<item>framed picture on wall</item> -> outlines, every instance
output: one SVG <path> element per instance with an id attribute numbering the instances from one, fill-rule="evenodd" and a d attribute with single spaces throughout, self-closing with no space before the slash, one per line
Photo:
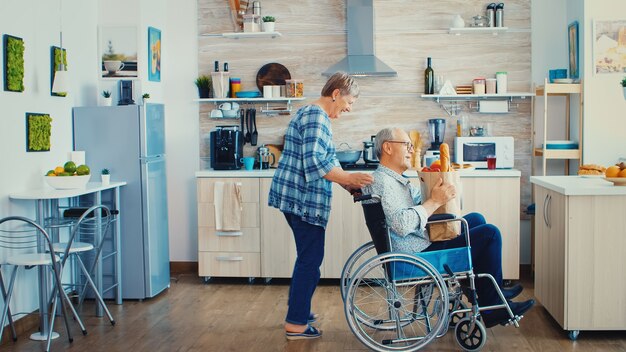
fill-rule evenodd
<path id="1" fill-rule="evenodd" d="M 568 50 L 569 73 L 569 77 L 573 79 L 579 79 L 579 37 L 578 22 L 574 20 L 568 27 L 568 44 L 569 52 Z"/>
<path id="2" fill-rule="evenodd" d="M 137 45 L 137 31 L 136 27 L 115 27 L 101 26 L 99 32 L 100 73 L 102 78 L 114 78 L 121 79 L 138 76 L 137 57 L 138 50 Z"/>
<path id="3" fill-rule="evenodd" d="M 594 74 L 598 74 L 617 73 L 622 74 L 626 73 L 626 20 L 598 21 L 593 20 L 593 62 Z"/>
<path id="4" fill-rule="evenodd" d="M 152 27 L 148 27 L 148 77 L 149 81 L 160 82 L 161 78 L 161 31 L 158 29 Z"/>

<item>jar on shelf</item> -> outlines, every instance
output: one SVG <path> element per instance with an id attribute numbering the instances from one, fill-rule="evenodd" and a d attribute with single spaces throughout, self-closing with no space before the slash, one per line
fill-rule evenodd
<path id="1" fill-rule="evenodd" d="M 485 94 L 486 90 L 486 82 L 484 78 L 477 78 L 473 80 L 473 94 L 479 94 L 477 95 L 484 94 Z"/>
<path id="2" fill-rule="evenodd" d="M 498 72 L 496 73 L 497 87 L 497 94 L 506 94 L 508 90 L 508 86 L 507 88 L 508 82 L 508 77 L 507 72 Z"/>
<path id="3" fill-rule="evenodd" d="M 243 26 L 244 32 L 248 33 L 253 32 L 260 32 L 261 30 L 261 17 L 260 15 L 252 14 L 245 14 L 247 15 L 243 15 Z"/>
<path id="4" fill-rule="evenodd" d="M 286 96 L 289 97 L 303 97 L 304 95 L 303 81 L 298 79 L 290 79 L 285 81 L 286 83 Z"/>
<path id="5" fill-rule="evenodd" d="M 487 78 L 486 81 L 486 94 L 496 94 L 496 78 Z"/>
<path id="6" fill-rule="evenodd" d="M 241 91 L 241 79 L 239 78 L 230 78 L 230 88 L 231 98 L 236 98 L 237 96 L 237 92 Z"/>

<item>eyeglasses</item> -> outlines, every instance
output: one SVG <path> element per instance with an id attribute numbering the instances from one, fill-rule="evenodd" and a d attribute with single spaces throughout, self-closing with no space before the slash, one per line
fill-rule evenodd
<path id="1" fill-rule="evenodd" d="M 408 152 L 410 152 L 414 150 L 414 145 L 410 142 L 404 141 L 400 141 L 388 140 L 385 142 L 396 143 L 400 143 L 405 145 Z"/>

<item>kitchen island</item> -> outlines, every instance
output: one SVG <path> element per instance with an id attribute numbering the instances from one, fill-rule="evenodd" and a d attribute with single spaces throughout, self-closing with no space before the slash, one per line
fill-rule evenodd
<path id="1" fill-rule="evenodd" d="M 214 170 L 204 170 L 196 172 L 197 184 L 198 219 L 199 275 L 206 278 L 214 276 L 281 278 L 291 278 L 296 253 L 291 231 L 281 212 L 274 208 L 267 206 L 269 190 L 274 170 L 234 170 L 230 171 Z M 462 213 L 479 212 L 500 229 L 503 237 L 503 271 L 505 279 L 519 279 L 520 179 L 521 174 L 519 170 L 502 169 L 498 170 L 468 170 L 460 172 L 463 189 L 461 203 Z M 333 197 L 327 230 L 325 258 L 321 270 L 323 278 L 339 278 L 344 264 L 350 255 L 361 245 L 371 240 L 364 220 L 362 208 L 353 202 L 352 197 L 339 185 L 333 184 Z M 215 182 L 241 182 L 243 206 L 241 232 L 226 233 L 215 230 L 215 217 L 214 190 Z M 405 175 L 418 185 L 419 180 L 415 171 L 408 171 Z"/>
<path id="2" fill-rule="evenodd" d="M 546 309 L 563 328 L 569 331 L 570 339 L 577 339 L 580 330 L 626 330 L 626 285 L 623 278 L 626 274 L 626 239 L 624 235 L 626 227 L 626 187 L 615 186 L 601 177 L 559 176 L 530 177 L 533 186 L 537 212 L 535 218 L 535 295 Z"/>

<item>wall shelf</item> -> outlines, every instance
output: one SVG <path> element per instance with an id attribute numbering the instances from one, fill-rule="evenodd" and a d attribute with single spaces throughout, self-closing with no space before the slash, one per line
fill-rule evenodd
<path id="1" fill-rule="evenodd" d="M 501 33 L 505 33 L 510 29 L 507 27 L 463 27 L 461 28 L 449 28 L 448 33 L 456 35 L 467 34 L 481 34 L 490 33 L 495 36 Z"/>
<path id="2" fill-rule="evenodd" d="M 306 99 L 305 97 L 292 97 L 270 98 L 264 98 L 260 97 L 258 98 L 208 98 L 194 99 L 195 102 L 202 103 L 212 103 L 217 107 L 218 103 L 229 102 L 235 102 L 254 105 L 255 104 L 266 104 L 260 110 L 261 113 L 267 115 L 283 115 L 290 114 L 292 110 L 292 102 L 297 101 L 302 101 Z M 281 104 L 280 106 L 271 106 L 270 103 L 274 103 Z M 287 104 L 284 108 L 282 104 Z"/>
<path id="3" fill-rule="evenodd" d="M 222 36 L 226 38 L 238 39 L 243 38 L 267 38 L 272 37 L 270 38 L 282 37 L 282 34 L 279 32 L 231 32 L 227 33 L 222 33 Z"/>
<path id="4" fill-rule="evenodd" d="M 509 111 L 513 105 L 513 99 L 524 99 L 535 96 L 535 93 L 525 92 L 511 92 L 506 94 L 464 94 L 450 95 L 428 94 L 422 94 L 420 98 L 434 100 L 450 116 L 458 114 L 462 109 L 462 104 L 467 103 L 469 110 L 477 108 L 469 103 L 474 102 L 478 102 L 484 100 L 508 100 Z"/>

